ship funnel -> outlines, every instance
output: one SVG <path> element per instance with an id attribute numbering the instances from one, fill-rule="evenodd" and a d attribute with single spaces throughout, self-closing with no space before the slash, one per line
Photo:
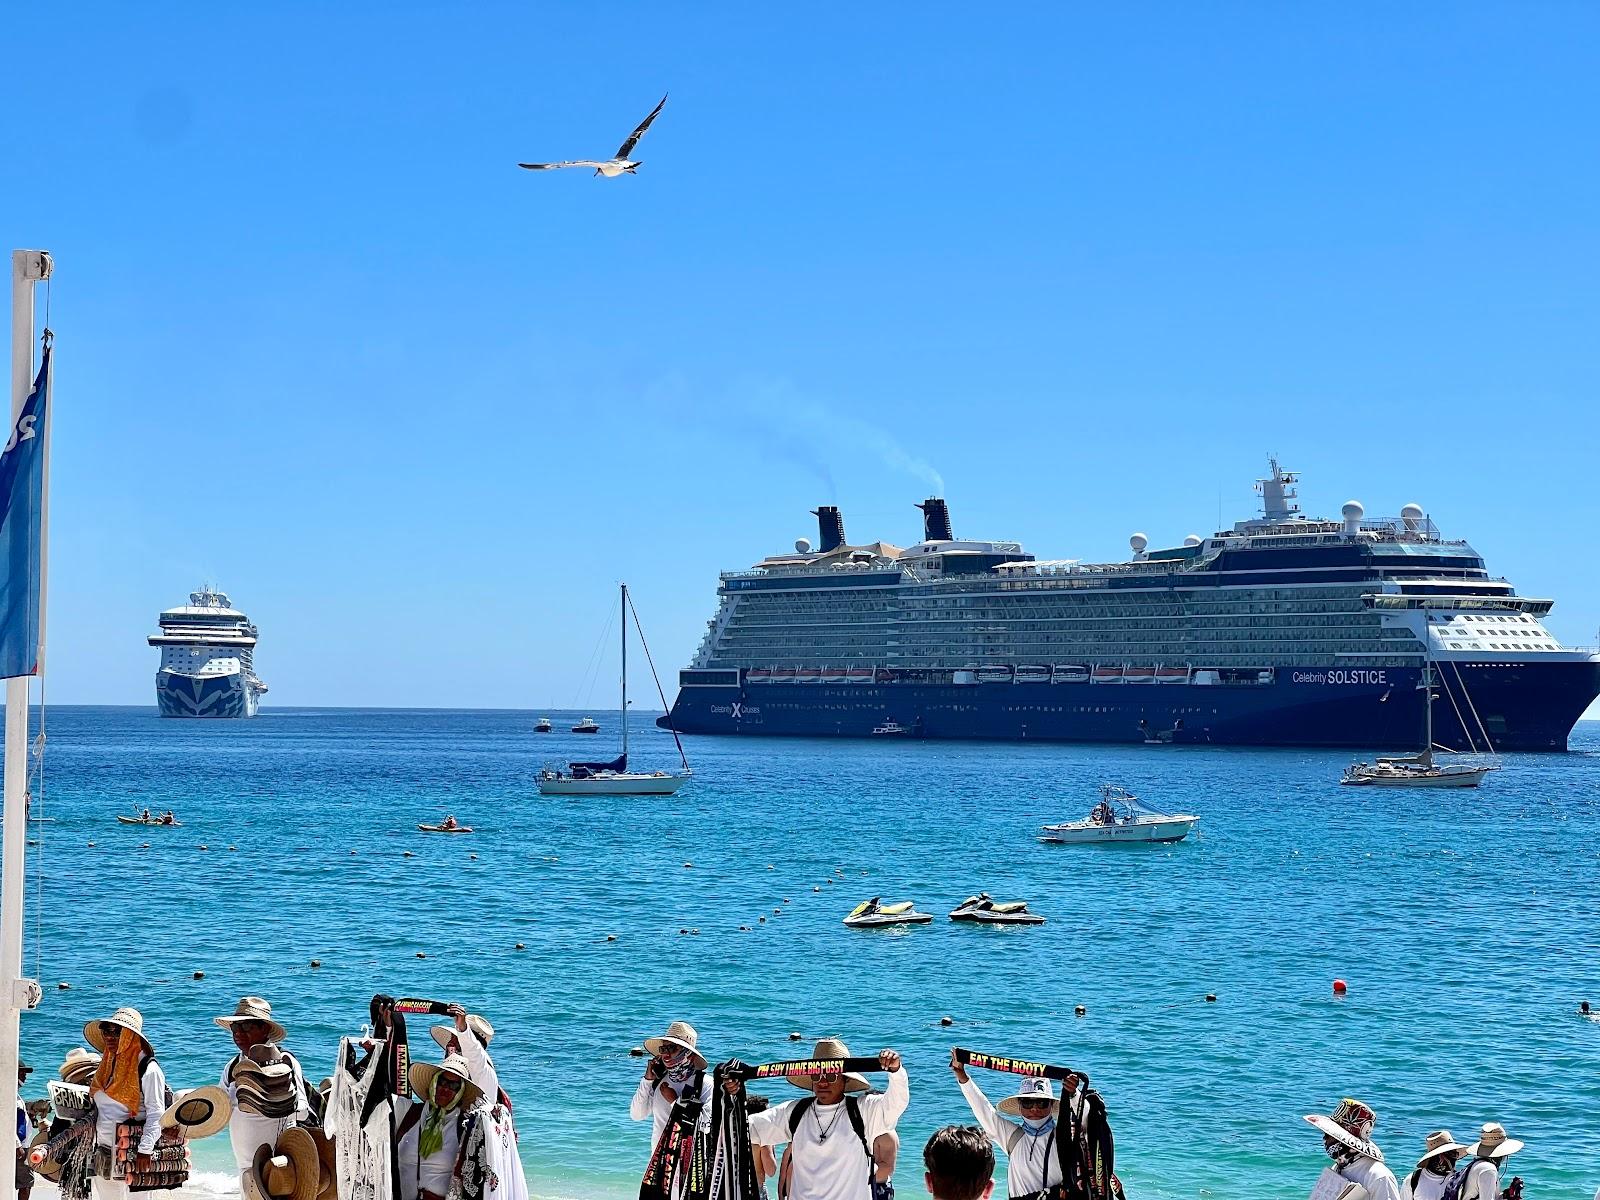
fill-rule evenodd
<path id="1" fill-rule="evenodd" d="M 924 513 L 924 541 L 954 541 L 947 503 L 944 499 L 937 497 L 930 497 L 926 502 L 916 505 Z"/>
<path id="2" fill-rule="evenodd" d="M 812 512 L 818 518 L 819 530 L 819 552 L 824 554 L 829 553 L 845 544 L 845 536 L 842 515 L 837 506 L 822 506 Z"/>

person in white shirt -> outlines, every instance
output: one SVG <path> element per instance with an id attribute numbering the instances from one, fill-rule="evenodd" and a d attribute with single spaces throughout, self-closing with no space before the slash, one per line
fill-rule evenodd
<path id="1" fill-rule="evenodd" d="M 143 1172 L 152 1169 L 152 1153 L 161 1134 L 160 1119 L 168 1101 L 165 1075 L 155 1059 L 154 1049 L 142 1033 L 143 1017 L 135 1008 L 122 1007 L 105 1020 L 87 1022 L 83 1036 L 102 1056 L 89 1089 L 95 1113 L 96 1160 L 91 1192 L 97 1200 L 129 1200 L 130 1192 L 127 1182 L 110 1178 L 117 1140 L 117 1126 L 126 1123 L 141 1126 L 133 1165 Z"/>
<path id="2" fill-rule="evenodd" d="M 701 1103 L 709 1103 L 712 1084 L 705 1057 L 697 1051 L 698 1033 L 687 1021 L 670 1022 L 665 1034 L 645 1039 L 643 1046 L 650 1059 L 630 1104 L 630 1118 L 635 1121 L 652 1120 L 651 1146 L 652 1152 L 659 1142 L 674 1104 L 686 1093 L 697 1096 Z"/>
<path id="3" fill-rule="evenodd" d="M 1467 1168 L 1466 1181 L 1461 1190 L 1461 1200 L 1498 1200 L 1501 1194 L 1500 1175 L 1507 1159 L 1525 1146 L 1525 1142 L 1508 1137 L 1502 1124 L 1491 1122 L 1481 1126 L 1479 1141 L 1466 1148 L 1465 1155 L 1473 1160 Z M 1520 1181 L 1513 1180 L 1511 1190 L 1520 1198 Z"/>
<path id="4" fill-rule="evenodd" d="M 881 1068 L 889 1074 L 883 1094 L 846 1095 L 871 1092 L 866 1078 L 834 1069 L 787 1077 L 790 1083 L 814 1095 L 780 1104 L 750 1117 L 749 1130 L 752 1144 L 768 1146 L 789 1145 L 786 1170 L 788 1185 L 782 1200 L 871 1200 L 893 1195 L 892 1186 L 881 1175 L 883 1135 L 892 1134 L 909 1101 L 908 1081 L 898 1053 L 886 1048 L 877 1056 Z M 836 1039 L 824 1039 L 815 1044 L 813 1062 L 850 1058 L 848 1046 Z"/>
<path id="5" fill-rule="evenodd" d="M 1022 1077 L 1015 1095 L 1003 1098 L 998 1107 L 992 1104 L 952 1051 L 951 1068 L 979 1124 L 1000 1151 L 1008 1157 L 1007 1196 L 1013 1200 L 1028 1200 L 1045 1195 L 1051 1187 L 1064 1181 L 1056 1148 L 1057 1124 L 1061 1102 L 1056 1098 L 1049 1079 Z M 1008 1121 L 1007 1116 L 1020 1118 Z"/>
<path id="6" fill-rule="evenodd" d="M 285 1117 L 268 1117 L 238 1107 L 238 1070 L 258 1047 L 265 1045 L 276 1046 L 286 1038 L 286 1029 L 273 1018 L 271 1004 L 261 997 L 246 996 L 240 999 L 233 1014 L 215 1017 L 213 1023 L 229 1032 L 237 1051 L 223 1069 L 219 1085 L 226 1091 L 232 1108 L 228 1125 L 229 1136 L 239 1176 L 241 1195 L 248 1196 L 245 1185 L 259 1146 L 274 1145 L 282 1131 L 310 1119 L 311 1111 L 301 1067 L 293 1055 L 283 1052 L 282 1058 L 291 1066 L 296 1111 Z M 252 1064 L 245 1067 L 247 1071 L 255 1069 Z"/>
<path id="7" fill-rule="evenodd" d="M 1342 1178 L 1364 1188 L 1370 1200 L 1400 1200 L 1399 1182 L 1383 1161 L 1382 1151 L 1370 1140 L 1377 1118 L 1372 1108 L 1357 1100 L 1344 1098 L 1331 1116 L 1322 1114 L 1307 1115 L 1304 1119 L 1324 1133 L 1324 1147 L 1333 1164 L 1330 1169 Z"/>
<path id="8" fill-rule="evenodd" d="M 484 1098 L 481 1089 L 471 1082 L 468 1065 L 461 1056 L 450 1056 L 441 1064 L 417 1063 L 410 1066 L 409 1079 L 418 1099 L 404 1103 L 403 1113 L 398 1107 L 395 1131 L 399 1172 L 396 1191 L 400 1200 L 445 1200 L 459 1171 L 469 1116 Z"/>
<path id="9" fill-rule="evenodd" d="M 459 1054 L 468 1064 L 471 1082 L 479 1088 L 492 1104 L 502 1102 L 510 1109 L 510 1099 L 503 1095 L 495 1066 L 486 1049 L 494 1036 L 493 1026 L 480 1015 L 467 1013 L 461 1005 L 453 1004 L 447 1009 L 454 1025 L 435 1025 L 429 1033 L 447 1057 Z"/>
<path id="10" fill-rule="evenodd" d="M 1416 1167 L 1403 1181 L 1401 1193 L 1402 1200 L 1442 1200 L 1445 1187 L 1465 1146 L 1455 1142 L 1448 1129 L 1430 1132 L 1425 1139 L 1425 1150 Z"/>

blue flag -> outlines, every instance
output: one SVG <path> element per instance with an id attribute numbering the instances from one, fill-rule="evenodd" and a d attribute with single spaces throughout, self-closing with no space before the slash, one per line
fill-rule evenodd
<path id="1" fill-rule="evenodd" d="M 46 410 L 52 349 L 46 344 L 34 386 L 10 431 L 0 463 L 0 679 L 38 674 L 41 614 Z"/>

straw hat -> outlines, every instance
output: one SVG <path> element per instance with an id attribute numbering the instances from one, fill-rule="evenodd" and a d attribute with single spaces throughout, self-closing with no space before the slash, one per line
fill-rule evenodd
<path id="1" fill-rule="evenodd" d="M 1021 1116 L 1021 1101 L 1026 1100 L 1049 1100 L 1051 1116 L 1059 1114 L 1059 1100 L 1056 1099 L 1051 1081 L 1042 1077 L 1024 1077 L 1020 1080 L 1016 1094 L 1000 1100 L 996 1107 L 999 1112 L 1013 1116 Z"/>
<path id="2" fill-rule="evenodd" d="M 659 1057 L 664 1046 L 669 1045 L 677 1046 L 688 1052 L 698 1069 L 704 1069 L 707 1065 L 707 1061 L 697 1050 L 698 1033 L 688 1022 L 675 1021 L 670 1023 L 665 1034 L 658 1037 L 647 1038 L 643 1043 L 644 1050 L 652 1057 Z"/>
<path id="3" fill-rule="evenodd" d="M 319 1158 L 312 1138 L 305 1130 L 290 1128 L 280 1134 L 275 1145 L 262 1144 L 256 1151 L 250 1168 L 244 1178 L 244 1192 L 248 1200 L 317 1200 L 320 1180 Z"/>
<path id="4" fill-rule="evenodd" d="M 850 1057 L 849 1049 L 841 1039 L 825 1038 L 817 1042 L 811 1057 L 812 1061 L 840 1060 Z M 847 1073 L 844 1078 L 845 1092 L 871 1091 L 871 1086 L 865 1077 L 854 1073 Z M 815 1091 L 816 1083 L 815 1077 L 810 1075 L 790 1075 L 786 1077 L 790 1084 L 807 1091 Z"/>
<path id="5" fill-rule="evenodd" d="M 1344 1098 L 1331 1116 L 1316 1114 L 1304 1116 L 1306 1121 L 1359 1155 L 1380 1162 L 1384 1161 L 1382 1152 L 1370 1139 L 1377 1118 L 1373 1109 L 1358 1100 Z"/>
<path id="6" fill-rule="evenodd" d="M 261 1043 L 241 1056 L 233 1071 L 237 1107 L 246 1112 L 269 1117 L 286 1117 L 299 1108 L 299 1096 L 292 1065 L 280 1048 L 272 1043 Z"/>
<path id="7" fill-rule="evenodd" d="M 230 1031 L 233 1025 L 247 1021 L 259 1021 L 268 1025 L 269 1029 L 266 1042 L 277 1043 L 283 1041 L 287 1034 L 283 1026 L 272 1018 L 272 1009 L 269 1002 L 259 997 L 247 996 L 240 999 L 233 1014 L 213 1018 L 215 1024 Z"/>
<path id="8" fill-rule="evenodd" d="M 468 1064 L 460 1055 L 450 1055 L 440 1064 L 418 1063 L 411 1065 L 409 1072 L 409 1081 L 413 1090 L 420 1096 L 426 1097 L 430 1095 L 432 1083 L 438 1074 L 442 1073 L 450 1075 L 459 1080 L 463 1091 L 461 1104 L 464 1109 L 472 1107 L 483 1094 L 481 1089 L 471 1082 Z"/>
<path id="9" fill-rule="evenodd" d="M 1497 1160 L 1508 1157 L 1522 1149 L 1526 1145 L 1523 1141 L 1507 1137 L 1503 1126 L 1498 1123 L 1490 1122 L 1481 1127 L 1479 1140 L 1465 1151 L 1475 1157 Z"/>
<path id="10" fill-rule="evenodd" d="M 494 1036 L 494 1029 L 486 1019 L 477 1014 L 469 1014 L 466 1019 L 468 1029 L 477 1039 L 482 1046 L 487 1047 Z M 432 1026 L 429 1033 L 441 1048 L 447 1050 L 450 1039 L 457 1036 L 457 1030 L 453 1024 Z"/>
<path id="11" fill-rule="evenodd" d="M 101 1054 L 81 1047 L 75 1047 L 67 1053 L 56 1075 L 62 1082 L 72 1084 L 86 1084 L 91 1080 L 102 1058 Z"/>
<path id="12" fill-rule="evenodd" d="M 319 1182 L 317 1200 L 333 1200 L 337 1196 L 336 1151 L 333 1140 L 321 1126 L 311 1126 L 306 1128 L 316 1147 L 319 1161 Z"/>
<path id="13" fill-rule="evenodd" d="M 1431 1159 L 1453 1151 L 1458 1152 L 1467 1149 L 1463 1144 L 1456 1143 L 1448 1130 L 1440 1130 L 1429 1133 L 1425 1140 L 1425 1152 L 1417 1162 L 1418 1168 Z"/>
<path id="14" fill-rule="evenodd" d="M 163 1113 L 160 1123 L 163 1129 L 180 1128 L 188 1140 L 199 1140 L 213 1135 L 227 1127 L 232 1110 L 232 1105 L 225 1091 L 217 1085 L 208 1085 L 180 1093 L 174 1103 Z"/>
<path id="15" fill-rule="evenodd" d="M 142 1032 L 143 1021 L 142 1014 L 132 1007 L 123 1007 L 118 1009 L 109 1017 L 102 1020 L 92 1020 L 84 1025 L 84 1038 L 90 1045 L 103 1054 L 106 1050 L 105 1039 L 98 1027 L 103 1023 L 108 1023 L 130 1031 L 139 1037 L 147 1052 L 153 1053 L 153 1048 Z"/>

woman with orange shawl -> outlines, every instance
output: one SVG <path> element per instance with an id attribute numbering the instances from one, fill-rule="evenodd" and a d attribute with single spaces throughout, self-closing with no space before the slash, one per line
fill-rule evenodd
<path id="1" fill-rule="evenodd" d="M 91 1191 L 96 1200 L 129 1200 L 130 1192 L 126 1179 L 111 1179 L 116 1154 L 118 1125 L 142 1123 L 135 1162 L 140 1170 L 150 1170 L 152 1153 L 161 1134 L 160 1118 L 166 1106 L 168 1090 L 164 1074 L 156 1060 L 153 1048 L 142 1034 L 142 1014 L 130 1007 L 120 1008 L 108 1019 L 88 1022 L 84 1028 L 85 1040 L 103 1055 L 89 1089 L 96 1116 L 96 1151 Z"/>

